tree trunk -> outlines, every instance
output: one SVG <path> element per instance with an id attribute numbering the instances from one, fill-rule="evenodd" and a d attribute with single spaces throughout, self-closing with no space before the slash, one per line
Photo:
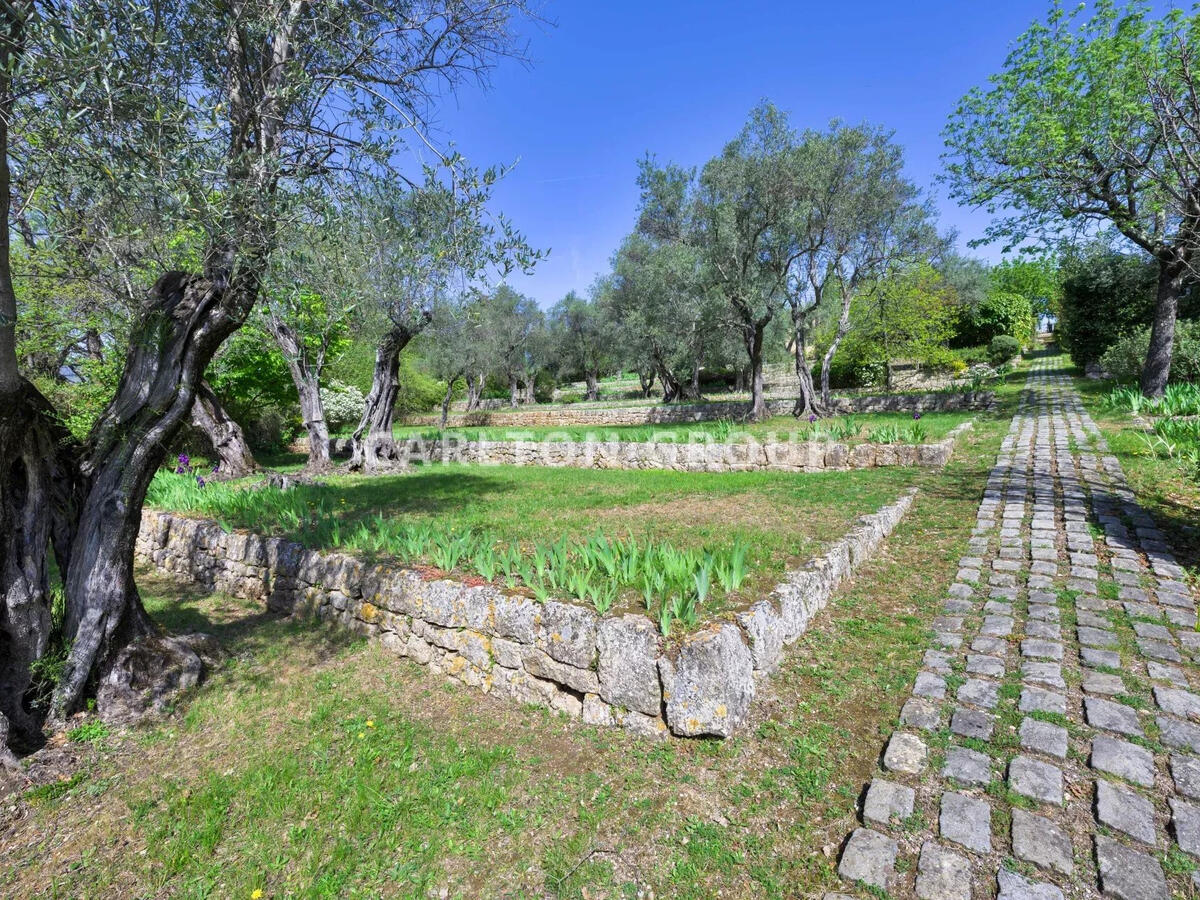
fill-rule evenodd
<path id="1" fill-rule="evenodd" d="M 812 377 L 812 372 L 806 358 L 807 313 L 793 310 L 795 370 L 800 389 L 793 413 L 796 417 L 821 416 L 825 415 L 827 410 L 817 399 Z"/>
<path id="2" fill-rule="evenodd" d="M 535 387 L 536 381 L 536 376 L 532 374 L 527 374 L 524 380 L 524 393 L 523 402 L 527 404 L 532 405 L 536 403 Z"/>
<path id="3" fill-rule="evenodd" d="M 681 386 L 678 380 L 670 370 L 660 358 L 656 358 L 655 362 L 658 373 L 659 380 L 663 390 L 663 401 L 669 403 L 679 399 L 681 392 Z"/>
<path id="4" fill-rule="evenodd" d="M 831 407 L 830 374 L 832 361 L 841 342 L 849 331 L 850 319 L 850 309 L 852 296 L 848 291 L 844 291 L 839 319 L 834 338 L 824 356 L 822 361 L 821 376 L 821 401 L 824 407 Z"/>
<path id="5" fill-rule="evenodd" d="M 441 406 L 440 428 L 443 430 L 447 429 L 449 412 L 453 394 L 454 386 L 460 375 L 456 374 L 450 377 L 447 382 L 447 386 Z"/>
<path id="6" fill-rule="evenodd" d="M 331 466 L 328 428 L 319 391 L 319 385 L 322 365 L 313 363 L 306 352 L 301 338 L 293 328 L 272 318 L 268 322 L 268 328 L 282 352 L 298 395 L 301 412 L 308 439 L 308 458 L 307 469 L 311 471 L 325 471 Z"/>
<path id="7" fill-rule="evenodd" d="M 55 692 L 51 714 L 61 721 L 77 708 L 92 678 L 104 674 L 127 644 L 158 632 L 142 606 L 133 577 L 133 551 L 146 490 L 166 451 L 166 447 L 189 415 L 200 378 L 222 341 L 243 323 L 257 296 L 257 280 L 253 270 L 239 272 L 233 284 L 222 289 L 205 278 L 178 272 L 167 273 L 154 285 L 132 334 L 126 365 L 115 396 L 95 426 L 89 440 L 89 454 L 82 467 L 84 494 L 64 579 L 66 599 L 65 638 L 72 642 L 64 673 Z"/>
<path id="8" fill-rule="evenodd" d="M 508 378 L 510 393 L 510 406 L 515 408 L 519 405 L 520 399 L 520 386 L 518 378 L 514 373 L 509 373 Z"/>
<path id="9" fill-rule="evenodd" d="M 751 408 L 750 417 L 752 421 L 762 421 L 766 416 L 766 409 L 764 391 L 763 364 L 762 351 L 765 329 L 765 323 L 757 323 L 746 328 L 744 339 L 748 356 L 750 371 Z"/>
<path id="10" fill-rule="evenodd" d="M 700 373 L 701 369 L 699 357 L 697 356 L 693 358 L 690 385 L 690 399 L 699 401 L 701 399 L 700 380 Z"/>
<path id="11" fill-rule="evenodd" d="M 638 372 L 639 384 L 643 399 L 648 399 L 655 380 L 656 374 L 653 368 L 647 370 L 639 368 Z"/>
<path id="12" fill-rule="evenodd" d="M 1182 293 L 1186 266 L 1176 259 L 1170 262 L 1161 261 L 1154 313 L 1147 356 L 1140 381 L 1141 392 L 1148 398 L 1157 399 L 1162 397 L 1169 379 L 1173 350 L 1175 326 L 1179 299 Z"/>
<path id="13" fill-rule="evenodd" d="M 585 400 L 590 401 L 596 401 L 599 399 L 598 388 L 598 372 L 589 370 L 585 374 L 586 391 Z"/>
<path id="14" fill-rule="evenodd" d="M 466 411 L 471 412 L 476 410 L 480 407 L 484 385 L 484 374 L 479 373 L 467 377 L 467 392 Z"/>
<path id="15" fill-rule="evenodd" d="M 191 413 L 192 425 L 205 434 L 218 458 L 218 465 L 213 466 L 213 475 L 226 479 L 241 478 L 257 471 L 258 467 L 239 424 L 230 417 L 207 382 L 201 382 L 197 389 Z"/>
<path id="16" fill-rule="evenodd" d="M 377 349 L 371 387 L 366 400 L 363 417 L 352 437 L 351 468 L 371 472 L 392 466 L 395 462 L 395 447 L 393 435 L 394 412 L 399 390 L 399 356 L 418 331 L 397 324 L 384 334 Z"/>
<path id="17" fill-rule="evenodd" d="M 0 736 L 0 756 L 4 756 L 6 743 L 21 751 L 35 749 L 40 743 L 41 725 L 47 709 L 30 707 L 31 664 L 45 655 L 53 640 L 48 555 L 52 546 L 60 570 L 67 569 L 79 495 L 78 447 L 58 421 L 46 399 L 29 382 L 22 382 L 16 391 L 0 391 L 0 731 L 12 730 L 8 737 Z"/>

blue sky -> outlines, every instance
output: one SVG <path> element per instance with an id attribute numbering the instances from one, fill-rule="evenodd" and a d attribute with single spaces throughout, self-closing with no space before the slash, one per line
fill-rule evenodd
<path id="1" fill-rule="evenodd" d="M 958 229 L 961 246 L 982 233 L 987 217 L 949 201 L 934 183 L 942 150 L 940 132 L 960 96 L 1000 68 L 1012 41 L 1048 8 L 1047 0 L 908 0 L 721 2 L 674 0 L 567 0 L 547 3 L 543 10 L 553 26 L 528 26 L 530 67 L 507 62 L 493 76 L 490 90 L 466 89 L 439 114 L 439 129 L 476 165 L 520 161 L 496 191 L 495 202 L 535 244 L 552 252 L 532 277 L 513 276 L 513 286 L 548 307 L 572 289 L 584 290 L 608 265 L 612 252 L 634 223 L 636 161 L 648 150 L 664 160 L 699 167 L 739 130 L 750 108 L 764 96 L 789 112 L 794 127 L 823 127 L 832 118 L 885 125 L 905 148 L 909 177 L 934 194 L 942 226 Z M 998 259 L 998 247 L 972 251 L 985 258 Z"/>

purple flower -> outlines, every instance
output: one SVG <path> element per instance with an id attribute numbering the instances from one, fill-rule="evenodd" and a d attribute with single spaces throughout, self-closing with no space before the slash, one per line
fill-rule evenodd
<path id="1" fill-rule="evenodd" d="M 918 411 L 914 411 L 913 414 L 913 420 L 915 421 L 920 419 L 922 414 Z"/>
<path id="2" fill-rule="evenodd" d="M 185 467 L 189 465 L 190 461 L 190 457 L 185 453 L 181 453 L 178 457 L 178 461 L 179 465 Z"/>
<path id="3" fill-rule="evenodd" d="M 204 477 L 197 475 L 196 478 L 197 487 L 204 488 L 206 483 Z"/>
<path id="4" fill-rule="evenodd" d="M 818 417 L 814 414 L 810 414 L 809 419 L 810 424 L 812 424 L 816 422 Z"/>

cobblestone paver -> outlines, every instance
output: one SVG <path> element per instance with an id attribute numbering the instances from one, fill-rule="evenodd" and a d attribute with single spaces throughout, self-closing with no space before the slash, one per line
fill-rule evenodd
<path id="1" fill-rule="evenodd" d="M 1200 895 L 1200 672 L 1200 641 L 1193 598 L 1165 537 L 1128 489 L 1121 469 L 1066 377 L 1040 365 L 1033 370 L 989 478 L 969 544 L 908 701 L 881 757 L 881 771 L 864 794 L 863 823 L 845 843 L 838 865 L 846 891 L 935 900 L 1113 898 L 1141 900 Z"/>

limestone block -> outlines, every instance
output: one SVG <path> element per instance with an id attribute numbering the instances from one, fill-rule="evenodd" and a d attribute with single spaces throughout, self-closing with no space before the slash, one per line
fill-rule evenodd
<path id="1" fill-rule="evenodd" d="M 731 735 L 745 719 L 754 695 L 753 660 L 738 628 L 731 624 L 710 626 L 685 638 L 679 650 L 678 659 L 660 658 L 659 665 L 666 705 L 667 721 L 673 733 L 684 736 L 713 735 L 724 737 Z"/>
<path id="2" fill-rule="evenodd" d="M 643 616 L 629 615 L 624 617 L 601 619 L 597 631 L 599 695 L 609 703 L 655 716 L 660 714 L 662 698 L 657 662 L 660 641 L 656 626 Z"/>

